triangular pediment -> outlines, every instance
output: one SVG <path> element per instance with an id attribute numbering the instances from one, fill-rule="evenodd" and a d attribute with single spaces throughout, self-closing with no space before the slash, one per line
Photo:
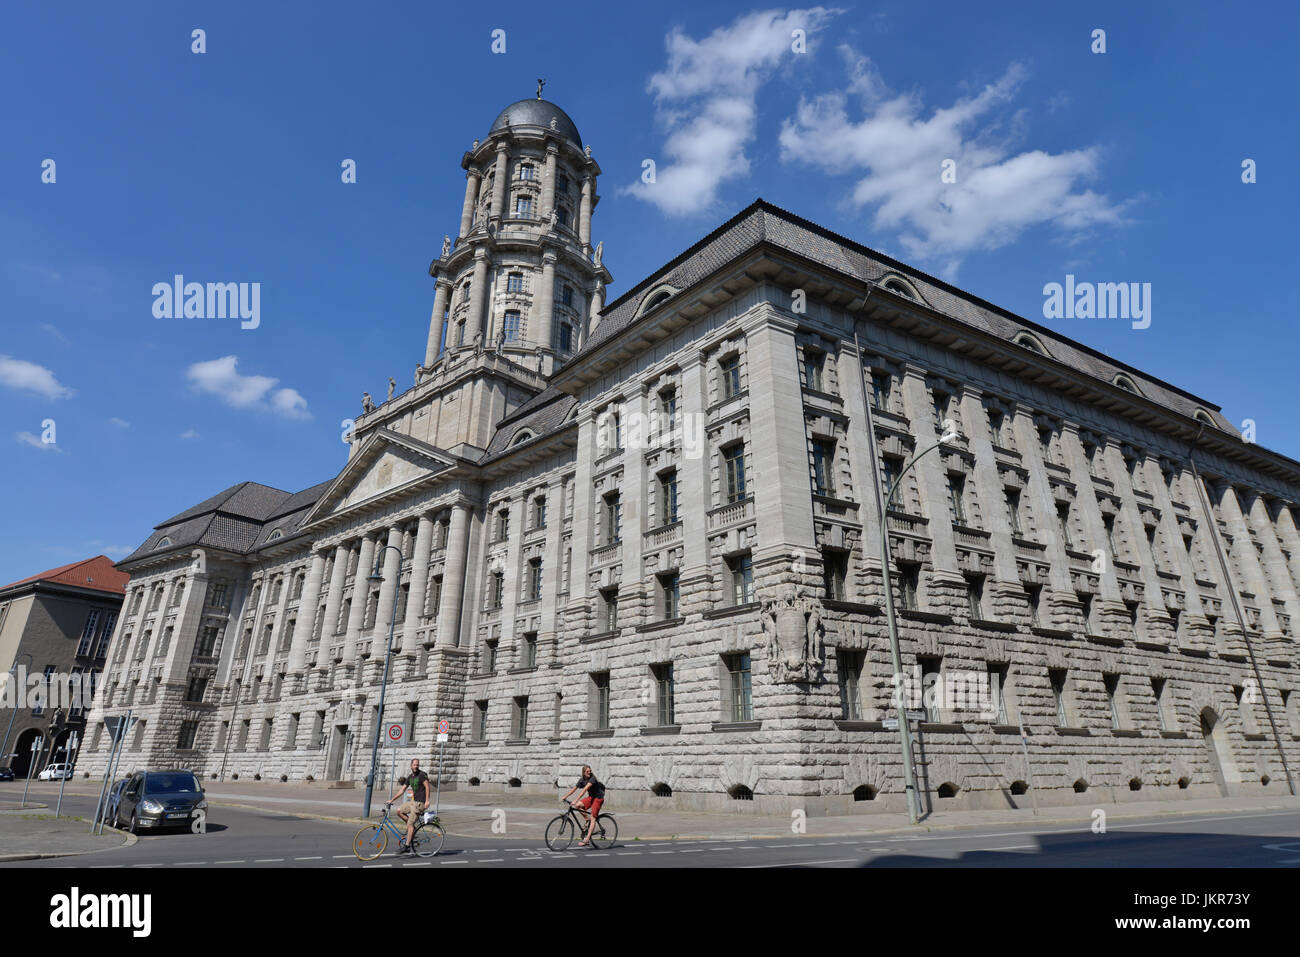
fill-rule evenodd
<path id="1" fill-rule="evenodd" d="M 418 440 L 387 429 L 379 429 L 366 438 L 363 444 L 321 497 L 302 523 L 306 526 L 372 504 L 414 488 L 463 463 L 457 456 Z"/>

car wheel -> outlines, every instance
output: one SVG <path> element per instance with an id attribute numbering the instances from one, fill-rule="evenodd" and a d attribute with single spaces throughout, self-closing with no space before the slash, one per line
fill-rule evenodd
<path id="1" fill-rule="evenodd" d="M 138 810 L 133 813 L 129 828 L 129 832 L 134 835 L 138 835 L 139 831 L 139 815 Z"/>

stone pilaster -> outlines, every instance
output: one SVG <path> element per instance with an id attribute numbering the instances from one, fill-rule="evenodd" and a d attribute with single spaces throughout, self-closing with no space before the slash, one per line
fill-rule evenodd
<path id="1" fill-rule="evenodd" d="M 298 609 L 298 615 L 291 645 L 288 663 L 288 673 L 296 678 L 305 668 L 307 647 L 314 633 L 315 620 L 319 610 L 319 601 L 325 562 L 324 555 L 319 552 L 313 551 L 308 573 L 300 599 Z"/>
<path id="2" fill-rule="evenodd" d="M 461 619 L 468 558 L 468 551 L 470 510 L 468 505 L 457 503 L 452 509 L 445 563 L 441 604 L 438 613 L 438 648 L 454 648 L 460 644 Z"/>
<path id="3" fill-rule="evenodd" d="M 468 235 L 472 224 L 474 207 L 478 191 L 480 173 L 475 169 L 468 169 L 466 173 L 466 185 L 461 216 L 458 239 L 463 238 Z"/>
<path id="4" fill-rule="evenodd" d="M 404 618 L 401 651 L 403 655 L 414 655 L 419 648 L 418 632 L 426 599 L 429 571 L 429 561 L 433 532 L 433 521 L 431 515 L 423 514 L 419 517 L 414 549 L 409 594 Z"/>

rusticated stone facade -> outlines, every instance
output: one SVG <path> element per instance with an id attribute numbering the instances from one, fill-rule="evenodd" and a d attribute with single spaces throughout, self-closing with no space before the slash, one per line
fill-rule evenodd
<path id="1" fill-rule="evenodd" d="M 462 161 L 469 177 L 459 235 L 433 264 L 435 311 L 415 387 L 358 418 L 347 464 L 335 479 L 295 495 L 246 482 L 164 523 L 120 566 L 133 576 L 92 724 L 130 707 L 144 719 L 128 744 L 126 764 L 187 765 L 206 775 L 358 779 L 366 773 L 390 615 L 396 631 L 386 718 L 411 718 L 415 755 L 432 758 L 438 718 L 451 722 L 444 770 L 449 787 L 552 789 L 590 762 L 621 804 L 837 809 L 902 808 L 902 777 L 881 569 L 882 499 L 905 672 L 945 687 L 1001 687 L 988 708 L 953 698 L 919 702 L 916 756 L 924 803 L 998 807 L 1057 802 L 1282 791 L 1300 759 L 1300 679 L 1293 623 L 1300 621 L 1300 464 L 1240 439 L 1215 406 L 760 200 L 606 306 L 607 273 L 590 241 L 597 169 L 564 111 L 541 100 L 511 105 Z M 107 740 L 93 736 L 81 768 L 103 767 Z"/>

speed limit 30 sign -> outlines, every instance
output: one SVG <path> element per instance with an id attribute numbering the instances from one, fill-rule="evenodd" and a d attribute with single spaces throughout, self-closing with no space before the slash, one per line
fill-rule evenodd
<path id="1" fill-rule="evenodd" d="M 385 724 L 384 733 L 386 746 L 393 747 L 404 746 L 407 742 L 406 726 L 404 722 L 389 722 Z"/>

